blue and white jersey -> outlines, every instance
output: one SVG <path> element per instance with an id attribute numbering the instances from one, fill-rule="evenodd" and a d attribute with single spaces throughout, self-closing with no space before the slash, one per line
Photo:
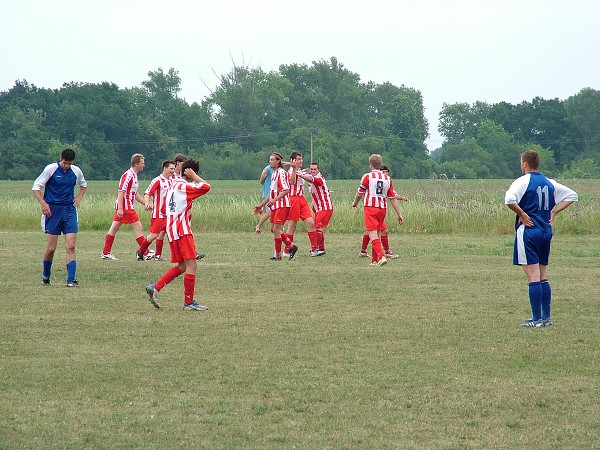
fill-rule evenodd
<path id="1" fill-rule="evenodd" d="M 578 196 L 576 192 L 552 179 L 549 179 L 539 172 L 529 172 L 514 181 L 505 194 L 505 205 L 518 204 L 521 209 L 529 216 L 535 225 L 537 227 L 544 231 L 551 231 L 550 220 L 550 214 L 555 205 L 563 201 L 578 201 Z M 515 227 L 517 230 L 520 225 L 519 219 L 517 215 Z"/>
<path id="2" fill-rule="evenodd" d="M 65 172 L 59 163 L 52 163 L 47 166 L 34 182 L 32 190 L 42 190 L 45 186 L 43 199 L 49 204 L 60 205 L 66 205 L 73 204 L 74 200 L 74 187 L 77 185 L 81 187 L 87 187 L 87 183 L 80 168 L 73 165 Z"/>

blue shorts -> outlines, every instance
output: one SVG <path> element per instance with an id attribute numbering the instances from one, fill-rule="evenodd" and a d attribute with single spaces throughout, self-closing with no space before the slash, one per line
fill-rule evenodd
<path id="1" fill-rule="evenodd" d="M 78 217 L 77 208 L 73 205 L 57 205 L 51 204 L 49 205 L 51 213 L 50 218 L 42 214 L 41 223 L 42 229 L 46 234 L 55 235 L 77 233 L 78 231 Z"/>
<path id="2" fill-rule="evenodd" d="M 517 230 L 515 239 L 513 261 L 513 265 L 524 265 L 537 264 L 548 265 L 550 252 L 551 240 L 553 235 L 551 230 L 546 232 L 536 227 L 526 227 L 522 224 Z"/>

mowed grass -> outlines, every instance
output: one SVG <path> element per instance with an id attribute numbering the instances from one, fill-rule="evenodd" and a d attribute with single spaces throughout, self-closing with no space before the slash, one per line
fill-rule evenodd
<path id="1" fill-rule="evenodd" d="M 273 253 L 270 233 L 198 231 L 196 241 L 207 256 L 198 265 L 197 299 L 211 308 L 205 313 L 182 312 L 182 279 L 178 279 L 159 293 L 162 309 L 154 309 L 143 290 L 171 265 L 167 263 L 134 260 L 133 231 L 125 226 L 119 233 L 113 249 L 120 261 L 99 260 L 105 231 L 80 231 L 77 245 L 79 289 L 65 288 L 64 245 L 56 253 L 52 287 L 41 287 L 41 259 L 46 240 L 40 231 L 1 230 L 0 244 L 0 448 L 510 448 L 596 448 L 600 439 L 600 352 L 598 264 L 600 238 L 595 234 L 583 236 L 556 234 L 549 274 L 554 293 L 553 328 L 523 329 L 517 325 L 530 315 L 523 271 L 511 265 L 512 235 L 391 234 L 392 249 L 401 256 L 382 268 L 368 267 L 368 260 L 357 257 L 360 234 L 328 233 L 325 257 L 307 257 L 307 235 L 299 234 L 300 251 L 294 260 L 275 263 L 268 259 Z"/>

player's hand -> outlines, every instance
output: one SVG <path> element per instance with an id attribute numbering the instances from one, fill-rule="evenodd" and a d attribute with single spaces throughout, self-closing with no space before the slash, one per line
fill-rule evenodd
<path id="1" fill-rule="evenodd" d="M 262 211 L 262 207 L 260 206 L 255 206 L 253 210 L 253 214 L 256 215 L 260 215 Z"/>
<path id="2" fill-rule="evenodd" d="M 124 213 L 123 209 L 117 209 L 117 216 L 120 218 L 122 218 L 124 214 Z"/>
<path id="3" fill-rule="evenodd" d="M 402 225 L 404 222 L 404 220 L 402 214 L 399 214 L 398 217 L 398 223 Z"/>
<path id="4" fill-rule="evenodd" d="M 397 196 L 397 199 L 402 201 L 405 202 L 409 202 L 409 199 L 407 197 L 401 196 Z"/>
<path id="5" fill-rule="evenodd" d="M 526 226 L 527 227 L 533 227 L 534 225 L 534 224 L 530 217 L 524 212 L 518 217 L 520 218 L 520 222 Z"/>
<path id="6" fill-rule="evenodd" d="M 42 214 L 45 216 L 49 217 L 51 216 L 51 212 L 50 208 L 48 204 L 44 202 L 44 203 L 41 208 Z"/>

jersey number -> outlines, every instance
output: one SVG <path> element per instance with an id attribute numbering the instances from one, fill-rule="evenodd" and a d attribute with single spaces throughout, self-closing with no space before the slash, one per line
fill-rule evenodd
<path id="1" fill-rule="evenodd" d="M 543 186 L 545 187 L 538 186 L 537 188 L 538 200 L 538 210 L 544 209 L 545 210 L 549 210 L 548 186 Z"/>
<path id="2" fill-rule="evenodd" d="M 383 195 L 383 181 L 379 180 L 378 180 L 376 184 L 376 194 L 379 195 Z"/>
<path id="3" fill-rule="evenodd" d="M 169 208 L 170 212 L 175 212 L 176 208 L 176 203 L 174 200 L 174 192 L 173 192 L 168 203 Z"/>

